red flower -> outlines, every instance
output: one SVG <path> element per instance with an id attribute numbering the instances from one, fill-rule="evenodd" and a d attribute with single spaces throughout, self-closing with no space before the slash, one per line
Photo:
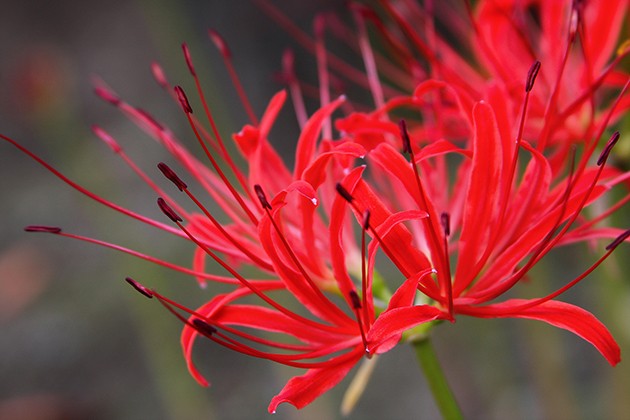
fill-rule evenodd
<path id="1" fill-rule="evenodd" d="M 8 137 L 1 137 L 17 146 L 74 188 L 121 213 L 185 239 L 196 247 L 192 270 L 126 248 L 68 233 L 56 227 L 30 226 L 27 230 L 61 235 L 104 245 L 194 276 L 203 287 L 209 280 L 234 286 L 231 291 L 213 297 L 195 311 L 129 278 L 128 282 L 146 297 L 155 298 L 185 324 L 181 339 L 189 369 L 199 383 L 208 384 L 192 363 L 192 346 L 199 335 L 244 354 L 307 370 L 302 376 L 293 377 L 268 406 L 272 412 L 284 401 L 301 408 L 340 382 L 361 358 L 383 353 L 418 333 L 425 333 L 439 320 L 454 321 L 459 314 L 487 318 L 530 318 L 571 331 L 591 343 L 613 365 L 620 361 L 620 349 L 606 327 L 585 309 L 554 299 L 583 279 L 629 236 L 629 231 L 595 226 L 630 199 L 627 193 L 606 212 L 592 218 L 582 212 L 630 176 L 605 164 L 619 134 L 613 135 L 600 154 L 595 167 L 591 162 L 605 129 L 627 106 L 625 87 L 618 99 L 596 108 L 595 93 L 600 85 L 616 86 L 616 79 L 600 57 L 610 55 L 611 35 L 601 53 L 585 46 L 585 61 L 578 59 L 580 98 L 573 102 L 553 54 L 549 54 L 551 72 L 534 84 L 540 69 L 548 68 L 542 59 L 523 72 L 508 72 L 491 57 L 504 49 L 488 45 L 487 34 L 499 32 L 523 42 L 504 20 L 505 11 L 482 1 L 474 28 L 492 77 L 480 81 L 478 71 L 463 67 L 465 78 L 455 73 L 462 59 L 431 31 L 432 45 L 424 45 L 411 29 L 406 16 L 385 1 L 385 7 L 407 39 L 424 53 L 431 70 L 423 73 L 410 52 L 386 27 L 379 28 L 411 70 L 406 77 L 433 76 L 418 84 L 412 94 L 401 95 L 380 85 L 362 19 L 358 19 L 360 49 L 366 61 L 366 75 L 362 77 L 375 95 L 376 111 L 356 112 L 336 121 L 339 138 L 333 139 L 331 115 L 347 102 L 344 97 L 330 101 L 320 19 L 314 45 L 322 69 L 321 108 L 308 119 L 302 109 L 297 81 L 288 77 L 303 128 L 296 146 L 294 169 L 289 169 L 269 142 L 270 131 L 287 96 L 283 91 L 274 96 L 259 122 L 234 73 L 236 86 L 252 122 L 232 137 L 248 168 L 242 171 L 229 153 L 209 111 L 187 47 L 183 53 L 198 90 L 209 130 L 197 119 L 182 88 L 170 86 L 160 66 L 154 65 L 155 79 L 179 102 L 206 156 L 209 166 L 183 147 L 174 134 L 142 110 L 129 105 L 103 85 L 96 91 L 165 147 L 186 175 L 182 177 L 163 162 L 157 165 L 162 173 L 197 207 L 190 212 L 141 171 L 113 138 L 98 126 L 93 130 L 159 194 L 158 205 L 174 226 L 140 215 L 106 200 L 70 180 Z M 536 299 L 501 299 L 545 256 L 557 246 L 602 238 L 614 239 L 593 266 L 552 294 Z M 380 249 L 401 274 L 386 284 L 376 268 L 376 256 Z M 594 8 L 573 9 L 570 15 L 578 18 L 580 36 L 585 38 Z M 200 188 L 223 211 L 221 223 L 193 191 Z M 208 274 L 204 266 L 208 257 L 223 267 L 229 276 Z M 420 118 L 409 127 L 391 117 L 400 111 Z M 216 32 L 210 33 L 231 68 L 230 53 Z M 564 145 L 578 141 L 583 145 L 579 156 Z M 243 275 L 243 268 L 257 268 L 260 279 Z M 542 22 L 549 22 L 548 9 L 542 7 Z M 513 77 L 520 77 L 520 93 L 515 90 Z M 502 5 L 522 11 L 520 3 Z M 372 16 L 357 7 L 358 16 Z"/>
<path id="2" fill-rule="evenodd" d="M 357 49 L 364 61 L 366 72 L 359 71 L 332 54 L 328 54 L 326 63 L 331 75 L 322 80 L 336 81 L 331 86 L 350 84 L 369 89 L 377 108 L 381 108 L 385 100 L 403 96 L 400 101 L 420 99 L 407 96 L 421 83 L 431 80 L 440 80 L 458 91 L 458 100 L 468 107 L 481 98 L 490 87 L 501 90 L 509 99 L 509 106 L 519 106 L 523 99 L 522 78 L 535 60 L 542 63 L 535 90 L 530 96 L 524 134 L 544 147 L 547 143 L 564 144 L 565 148 L 557 151 L 559 161 L 566 161 L 571 144 L 590 138 L 604 125 L 618 121 L 630 105 L 630 99 L 625 96 L 612 112 L 613 99 L 628 80 L 628 74 L 618 64 L 630 53 L 629 42 L 619 44 L 623 23 L 628 21 L 629 0 L 594 1 L 554 0 L 483 0 L 476 2 L 474 10 L 467 1 L 450 4 L 442 2 L 421 3 L 414 0 L 380 0 L 377 11 L 355 3 L 351 5 L 358 28 L 351 28 L 333 15 L 321 15 L 321 33 L 312 40 L 266 0 L 257 0 L 258 4 L 279 22 L 307 49 L 315 53 L 323 49 L 324 33 L 341 43 L 356 38 Z M 424 108 L 426 137 L 435 137 L 437 129 L 449 139 L 461 139 L 467 136 L 467 119 L 462 119 L 456 104 L 440 107 L 440 113 L 432 112 L 427 103 Z M 370 50 L 367 29 L 371 25 L 385 49 L 374 52 Z M 295 75 L 287 68 L 284 78 L 296 85 Z"/>

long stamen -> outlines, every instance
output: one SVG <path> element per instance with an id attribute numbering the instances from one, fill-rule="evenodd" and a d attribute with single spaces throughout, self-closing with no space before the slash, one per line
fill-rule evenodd
<path id="1" fill-rule="evenodd" d="M 208 29 L 208 35 L 219 51 L 220 52 L 233 84 L 249 118 L 254 125 L 258 125 L 259 122 L 257 118 L 236 71 L 233 65 L 232 58 L 232 53 L 224 39 L 219 34 L 215 29 Z"/>
<path id="2" fill-rule="evenodd" d="M 206 99 L 205 95 L 193 64 L 191 55 L 187 45 L 185 42 L 182 46 L 183 53 L 190 73 L 195 83 L 197 92 L 202 103 L 203 109 L 219 147 L 221 154 L 238 180 L 241 186 L 246 193 L 250 193 L 247 187 L 247 183 L 242 173 L 238 168 L 228 152 L 226 148 L 222 137 L 219 131 Z"/>
<path id="3" fill-rule="evenodd" d="M 191 117 L 192 109 L 183 89 L 179 86 L 175 86 L 175 91 L 177 94 L 183 109 L 189 122 L 189 124 L 213 167 L 238 203 L 248 216 L 254 225 L 257 226 L 258 220 L 246 204 L 241 196 L 235 189 L 224 173 L 207 147 Z"/>
<path id="4" fill-rule="evenodd" d="M 366 249 L 366 232 L 369 228 L 370 224 L 370 212 L 368 208 L 364 213 L 362 224 L 361 237 L 361 277 L 362 299 L 362 304 L 364 312 L 364 319 L 368 328 L 371 326 L 371 320 L 368 308 L 368 273 Z"/>
<path id="5" fill-rule="evenodd" d="M 449 264 L 446 256 L 443 252 L 441 242 L 438 237 L 436 224 L 432 219 L 431 214 L 433 209 L 430 206 L 423 187 L 415 160 L 415 155 L 411 143 L 405 120 L 400 120 L 399 125 L 401 138 L 403 146 L 403 152 L 410 154 L 411 165 L 414 172 L 414 176 L 420 199 L 420 204 L 429 215 L 422 220 L 425 229 L 429 234 L 429 244 L 431 252 L 431 256 L 435 259 L 434 263 L 437 267 L 438 277 L 440 280 L 440 286 L 443 294 L 446 294 L 451 282 L 451 278 L 445 276 L 451 270 L 447 267 Z"/>
<path id="6" fill-rule="evenodd" d="M 283 54 L 282 59 L 282 65 L 284 82 L 288 84 L 297 120 L 299 125 L 303 129 L 308 119 L 300 84 L 294 72 L 294 54 L 292 50 L 287 49 Z"/>
<path id="7" fill-rule="evenodd" d="M 540 151 L 545 150 L 546 144 L 550 136 L 554 119 L 551 114 L 552 112 L 556 112 L 557 101 L 559 97 L 561 84 L 567 65 L 570 54 L 571 48 L 575 41 L 580 16 L 575 4 L 572 7 L 567 43 L 561 63 L 558 72 L 552 92 L 549 98 L 545 112 L 544 124 L 538 141 L 537 148 Z"/>
<path id="8" fill-rule="evenodd" d="M 0 138 L 8 142 L 17 148 L 26 155 L 35 161 L 70 187 L 83 194 L 95 201 L 120 213 L 130 217 L 148 225 L 155 227 L 182 237 L 181 232 L 165 224 L 161 223 L 116 204 L 101 197 L 73 181 L 60 172 L 37 155 L 7 136 L 0 134 Z"/>
<path id="9" fill-rule="evenodd" d="M 332 331 L 337 331 L 334 327 L 316 322 L 292 312 L 267 296 L 261 291 L 251 282 L 246 279 L 237 272 L 228 264 L 220 258 L 209 248 L 192 234 L 182 223 L 183 221 L 179 215 L 173 211 L 162 198 L 158 198 L 157 203 L 164 214 L 168 217 L 197 245 L 208 255 L 245 286 L 261 299 L 271 306 L 284 314 L 305 324 L 321 330 Z"/>
<path id="10" fill-rule="evenodd" d="M 575 159 L 572 159 L 572 163 L 566 189 L 562 201 L 561 210 L 555 223 L 525 265 L 510 277 L 510 279 L 503 282 L 498 287 L 494 288 L 483 295 L 483 298 L 487 300 L 492 299 L 507 291 L 512 287 L 544 256 L 551 250 L 571 227 L 584 207 L 598 182 L 605 165 L 604 165 L 614 145 L 618 139 L 619 133 L 615 132 L 611 137 L 597 162 L 601 161 L 598 171 L 593 180 L 585 192 L 581 202 L 577 205 L 576 209 L 566 222 L 560 231 L 556 233 L 556 231 L 561 224 L 572 192 L 575 185 L 573 181 L 575 168 Z"/>
<path id="11" fill-rule="evenodd" d="M 450 215 L 444 211 L 441 215 L 440 220 L 444 230 L 444 238 L 443 242 L 444 246 L 444 254 L 448 260 L 449 256 L 448 239 L 450 235 Z M 448 306 L 448 310 L 449 320 L 454 323 L 453 310 L 453 297 L 452 284 L 450 280 L 446 284 L 446 293 Z M 445 265 L 447 272 L 445 277 L 449 279 L 451 278 L 450 262 Z"/>
<path id="12" fill-rule="evenodd" d="M 338 318 L 342 320 L 346 317 L 344 313 L 325 296 L 321 290 L 315 283 L 302 264 L 276 222 L 271 213 L 272 207 L 268 201 L 264 192 L 260 185 L 255 185 L 254 188 L 263 208 L 265 211 L 274 229 L 281 241 L 286 251 L 296 267 L 302 275 L 308 286 L 315 294 L 322 304 L 326 306 L 327 310 L 335 314 Z"/>
<path id="13" fill-rule="evenodd" d="M 630 229 L 625 231 L 614 240 L 605 248 L 607 252 L 602 256 L 585 271 L 567 284 L 546 296 L 528 302 L 518 306 L 512 306 L 507 310 L 511 313 L 521 311 L 541 304 L 561 295 L 573 287 L 589 275 L 610 256 L 615 249 L 630 237 Z"/>
<path id="14" fill-rule="evenodd" d="M 320 14 L 315 17 L 314 24 L 314 28 L 316 44 L 316 54 L 320 93 L 320 107 L 326 107 L 330 102 L 329 75 L 327 67 L 327 52 L 324 44 L 325 22 L 324 16 Z M 322 133 L 325 138 L 332 138 L 332 125 L 329 117 L 327 118 L 323 125 Z"/>
<path id="15" fill-rule="evenodd" d="M 209 211 L 196 197 L 188 188 L 187 186 L 167 164 L 160 162 L 157 166 L 167 179 L 169 179 L 179 190 L 184 192 L 197 206 L 226 239 L 253 262 L 261 268 L 267 270 L 272 270 L 272 266 L 269 262 L 265 261 L 250 251 L 247 247 L 242 244 L 221 225 L 212 215 Z"/>
<path id="16" fill-rule="evenodd" d="M 396 254 L 392 252 L 376 229 L 372 224 L 368 224 L 369 230 L 378 243 L 395 265 L 400 266 Z M 353 210 L 358 214 L 364 214 L 364 210 L 359 208 L 353 197 L 343 185 L 337 182 L 336 187 L 337 193 L 345 200 L 349 203 Z M 441 298 L 436 291 L 435 293 L 428 287 L 433 285 L 431 284 L 427 285 L 423 283 L 418 283 L 418 289 L 432 299 L 439 301 Z"/>
<path id="17" fill-rule="evenodd" d="M 352 290 L 349 293 L 350 301 L 351 299 L 353 309 L 355 313 L 357 322 L 360 332 L 366 355 L 369 357 L 371 357 L 365 333 L 365 328 L 364 323 L 362 319 L 361 312 L 362 304 L 361 306 L 361 301 L 356 291 Z"/>
<path id="18" fill-rule="evenodd" d="M 203 279 L 226 284 L 238 285 L 242 284 L 234 278 L 215 275 L 186 268 L 134 250 L 115 244 L 93 238 L 83 236 L 66 232 L 57 227 L 30 225 L 23 228 L 26 232 L 49 233 L 93 244 L 125 253 L 132 256 L 176 271 Z"/>
<path id="19" fill-rule="evenodd" d="M 381 108 L 384 104 L 384 96 L 374 57 L 373 51 L 370 44 L 364 18 L 361 11 L 356 7 L 353 8 L 354 13 L 353 13 L 358 31 L 358 40 L 363 59 L 370 88 L 376 108 Z"/>
<path id="20" fill-rule="evenodd" d="M 200 314 L 152 290 L 148 291 L 170 312 L 183 323 L 194 329 L 199 333 L 210 340 L 231 350 L 250 356 L 271 360 L 292 367 L 308 369 L 333 366 L 338 363 L 343 363 L 344 357 L 351 357 L 353 352 L 348 352 L 331 362 L 330 360 L 318 362 L 295 362 L 295 360 L 316 358 L 328 352 L 324 350 L 311 350 L 301 354 L 277 354 L 264 352 L 234 339 L 222 333 L 219 329 L 225 329 L 231 332 L 236 331 L 221 325 L 211 324 L 207 318 Z M 141 293 L 142 288 L 147 289 L 134 280 L 130 279 L 129 283 Z M 184 317 L 173 308 L 177 308 L 193 316 L 192 321 Z M 252 336 L 244 334 L 236 334 L 245 339 L 252 338 L 254 342 L 260 342 Z M 272 347 L 285 347 L 278 343 L 272 343 Z"/>
<path id="21" fill-rule="evenodd" d="M 151 178 L 146 175 L 124 151 L 117 141 L 102 128 L 94 125 L 92 128 L 93 133 L 110 147 L 114 153 L 122 159 L 148 186 L 160 196 L 165 197 L 168 202 L 179 212 L 183 214 L 187 217 L 187 213 L 176 201 L 171 199 Z"/>
<path id="22" fill-rule="evenodd" d="M 506 223 L 506 217 L 508 206 L 512 199 L 511 192 L 514 184 L 517 168 L 519 155 L 523 138 L 522 138 L 528 107 L 531 92 L 534 86 L 535 81 L 540 70 L 541 64 L 539 61 L 535 61 L 530 68 L 527 75 L 525 86 L 525 95 L 513 153 L 511 162 L 509 176 L 505 179 L 503 197 L 499 214 L 498 223 L 502 224 Z M 487 247 L 482 256 L 471 270 L 475 276 L 480 272 L 496 247 Z M 499 240 L 501 233 L 505 234 L 505 230 L 497 229 L 494 232 L 494 237 L 488 242 L 493 243 Z M 521 216 L 528 213 L 527 207 L 531 204 L 526 200 L 520 212 Z M 508 222 L 515 225 L 518 223 L 514 220 Z"/>

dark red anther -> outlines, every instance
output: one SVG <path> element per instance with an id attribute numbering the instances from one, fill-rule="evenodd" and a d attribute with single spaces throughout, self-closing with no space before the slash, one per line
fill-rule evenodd
<path id="1" fill-rule="evenodd" d="M 613 133 L 613 134 L 602 151 L 597 161 L 597 165 L 600 166 L 606 161 L 613 148 L 619 139 L 621 134 L 617 131 Z"/>
<path id="2" fill-rule="evenodd" d="M 532 89 L 537 76 L 539 72 L 541 66 L 541 62 L 537 60 L 537 61 L 533 63 L 528 72 L 526 84 L 525 89 L 526 92 L 530 92 Z"/>
<path id="3" fill-rule="evenodd" d="M 353 290 L 349 292 L 349 296 L 350 298 L 354 309 L 361 309 L 362 306 L 361 303 L 360 299 L 356 291 Z"/>
<path id="4" fill-rule="evenodd" d="M 192 322 L 197 331 L 206 336 L 210 336 L 217 332 L 217 329 L 212 326 L 205 321 L 201 319 L 197 318 L 195 318 Z"/>
<path id="5" fill-rule="evenodd" d="M 186 62 L 187 65 L 192 76 L 194 77 L 196 76 L 196 72 L 193 65 L 192 60 L 189 49 L 186 43 L 182 43 L 182 48 Z"/>
<path id="6" fill-rule="evenodd" d="M 369 209 L 367 209 L 364 213 L 362 222 L 362 226 L 364 230 L 368 230 L 369 228 L 370 216 L 371 214 Z"/>
<path id="7" fill-rule="evenodd" d="M 262 188 L 259 184 L 255 184 L 254 187 L 255 192 L 260 202 L 262 207 L 266 209 L 271 210 L 272 208 L 266 197 L 266 196 Z"/>
<path id="8" fill-rule="evenodd" d="M 342 198 L 344 198 L 348 203 L 352 203 L 353 199 L 352 195 L 339 183 L 337 183 L 335 189 L 336 187 L 336 190 Z"/>
<path id="9" fill-rule="evenodd" d="M 169 217 L 174 223 L 181 222 L 184 220 L 165 202 L 165 200 L 161 198 L 161 197 L 157 199 L 157 203 L 160 208 L 165 215 Z"/>
<path id="10" fill-rule="evenodd" d="M 186 95 L 182 88 L 179 86 L 175 86 L 174 89 L 178 97 L 180 103 L 184 111 L 188 114 L 192 114 L 192 112 L 193 112 Z"/>
<path id="11" fill-rule="evenodd" d="M 445 236 L 450 236 L 450 217 L 449 213 L 445 212 L 442 212 L 440 216 L 440 221 L 444 230 Z"/>
<path id="12" fill-rule="evenodd" d="M 135 280 L 129 277 L 126 277 L 126 281 L 137 291 L 148 298 L 153 298 L 153 292 Z"/>
<path id="13" fill-rule="evenodd" d="M 612 250 L 618 246 L 630 237 L 630 229 L 628 229 L 620 235 L 604 249 L 608 251 Z"/>
<path id="14" fill-rule="evenodd" d="M 401 138 L 403 145 L 403 152 L 406 153 L 411 153 L 412 151 L 411 147 L 411 143 L 407 128 L 406 123 L 404 119 L 399 120 L 399 126 L 401 137 Z"/>
<path id="15" fill-rule="evenodd" d="M 231 58 L 232 55 L 230 50 L 222 36 L 214 29 L 208 29 L 208 35 L 217 48 L 219 50 L 223 57 L 227 58 Z"/>
<path id="16" fill-rule="evenodd" d="M 166 163 L 160 162 L 157 166 L 167 179 L 174 183 L 177 188 L 181 191 L 187 188 L 187 184 L 182 181 L 178 176 Z"/>
<path id="17" fill-rule="evenodd" d="M 47 226 L 37 225 L 31 225 L 24 227 L 24 231 L 29 232 L 33 232 L 50 233 L 57 234 L 62 232 L 62 229 L 58 227 Z"/>

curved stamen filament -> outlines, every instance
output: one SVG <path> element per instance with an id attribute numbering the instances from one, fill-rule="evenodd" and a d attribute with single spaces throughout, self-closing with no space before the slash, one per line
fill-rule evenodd
<path id="1" fill-rule="evenodd" d="M 216 123 L 208 105 L 205 94 L 193 65 L 189 49 L 185 43 L 181 45 L 182 47 L 189 70 L 195 82 L 197 92 L 200 99 L 207 119 L 211 127 L 212 131 L 220 149 L 221 154 L 237 178 L 244 191 L 249 194 L 249 190 L 247 187 L 247 183 L 242 173 L 238 168 L 228 152 L 226 148 L 222 137 L 217 127 Z M 245 100 L 246 108 L 251 114 L 252 122 L 257 125 L 258 123 L 249 103 L 245 97 L 241 97 Z M 233 72 L 234 70 L 231 66 L 231 62 L 229 62 L 230 66 L 228 68 Z"/>
<path id="2" fill-rule="evenodd" d="M 294 252 L 271 213 L 271 206 L 266 197 L 260 185 L 256 185 L 254 186 L 257 196 L 259 197 L 261 204 L 267 215 L 269 220 L 282 243 L 291 260 L 302 275 L 308 286 L 315 294 L 320 302 L 325 306 L 327 311 L 332 313 L 341 320 L 345 320 L 346 316 L 341 310 L 326 297 L 308 273 Z"/>
<path id="3" fill-rule="evenodd" d="M 243 286 L 246 287 L 265 302 L 277 310 L 290 317 L 311 327 L 327 331 L 337 331 L 335 327 L 319 323 L 304 317 L 289 310 L 267 296 L 261 291 L 251 282 L 246 279 L 237 272 L 228 264 L 220 258 L 209 248 L 194 235 L 182 224 L 183 220 L 175 213 L 168 206 L 162 199 L 158 199 L 158 204 L 162 210 L 183 232 L 209 256 L 233 276 L 240 281 Z"/>
<path id="4" fill-rule="evenodd" d="M 192 111 L 184 92 L 182 88 L 176 85 L 175 89 L 178 94 L 183 109 L 188 120 L 189 124 L 208 159 L 215 170 L 240 206 L 250 219 L 253 224 L 257 227 L 258 221 L 241 196 L 235 189 L 222 170 L 213 156 L 199 132 L 191 117 Z"/>
<path id="5" fill-rule="evenodd" d="M 349 297 L 352 303 L 353 310 L 355 314 L 358 327 L 359 327 L 361 337 L 366 354 L 370 357 L 370 352 L 368 348 L 368 345 L 365 332 L 366 325 L 364 325 L 364 321 L 361 312 L 362 307 L 360 299 L 356 291 L 352 290 L 349 293 Z"/>
<path id="6" fill-rule="evenodd" d="M 392 252 L 376 229 L 372 224 L 368 224 L 369 231 L 383 250 L 397 267 L 400 267 L 396 254 Z M 350 205 L 357 214 L 364 214 L 364 210 L 359 208 L 352 195 L 348 192 L 344 186 L 337 182 L 336 186 L 336 190 Z M 425 284 L 423 283 L 418 283 L 418 289 L 430 298 L 439 302 L 443 302 L 444 298 L 438 292 L 433 290 L 432 283 Z"/>
<path id="7" fill-rule="evenodd" d="M 192 328 L 205 337 L 220 345 L 243 354 L 255 357 L 271 360 L 292 367 L 308 369 L 333 366 L 338 363 L 343 363 L 346 357 L 355 357 L 352 351 L 347 352 L 339 356 L 335 359 L 318 362 L 295 362 L 295 360 L 315 358 L 330 353 L 330 349 L 319 350 L 317 349 L 297 355 L 287 354 L 277 354 L 261 351 L 236 340 L 222 333 L 219 328 L 225 329 L 224 326 L 209 323 L 206 317 L 152 290 L 150 291 L 154 297 L 155 296 L 162 305 L 182 322 Z M 193 321 L 188 320 L 173 308 L 175 307 L 195 317 Z"/>
<path id="8" fill-rule="evenodd" d="M 224 61 L 225 66 L 228 71 L 231 81 L 250 120 L 254 125 L 258 125 L 259 122 L 249 100 L 236 71 L 233 65 L 231 51 L 228 47 L 225 41 L 216 30 L 209 29 L 208 34 L 210 38 L 219 50 Z"/>
<path id="9" fill-rule="evenodd" d="M 446 277 L 446 274 L 450 272 L 449 263 L 437 234 L 437 229 L 435 222 L 431 216 L 434 209 L 430 206 L 423 187 L 415 160 L 415 156 L 406 125 L 405 120 L 400 120 L 399 125 L 401 137 L 403 144 L 403 151 L 409 154 L 416 184 L 418 189 L 420 200 L 419 205 L 430 215 L 421 221 L 429 235 L 429 244 L 431 255 L 435 260 L 434 264 L 437 266 L 437 275 L 439 280 L 443 298 L 442 300 L 447 299 L 448 289 L 451 288 L 451 280 L 450 276 Z"/>
<path id="10" fill-rule="evenodd" d="M 265 270 L 271 271 L 273 267 L 269 262 L 265 261 L 250 251 L 247 247 L 242 244 L 223 227 L 212 215 L 209 211 L 196 197 L 188 188 L 186 184 L 180 179 L 170 167 L 161 161 L 158 166 L 158 167 L 166 177 L 170 180 L 193 201 L 196 205 L 227 240 L 246 256 L 255 264 Z"/>

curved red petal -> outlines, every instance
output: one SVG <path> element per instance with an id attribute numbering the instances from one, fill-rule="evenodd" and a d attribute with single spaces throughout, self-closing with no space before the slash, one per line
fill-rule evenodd
<path id="1" fill-rule="evenodd" d="M 363 346 L 360 346 L 351 352 L 330 360 L 332 361 L 340 361 L 340 363 L 336 363 L 330 367 L 317 369 L 309 369 L 305 375 L 292 378 L 285 386 L 280 393 L 271 400 L 268 410 L 271 414 L 275 413 L 278 406 L 283 403 L 288 403 L 300 409 L 311 403 L 315 399 L 335 386 L 341 381 L 364 354 Z"/>
<path id="2" fill-rule="evenodd" d="M 384 312 L 379 316 L 368 333 L 367 337 L 369 353 L 382 353 L 390 349 L 390 346 L 382 346 L 389 343 L 393 340 L 399 341 L 403 332 L 417 325 L 439 319 L 444 319 L 448 316 L 438 308 L 428 305 L 420 305 L 418 306 L 404 307 L 391 309 Z"/>
<path id="3" fill-rule="evenodd" d="M 532 307 L 522 307 L 532 301 L 523 299 L 512 299 L 501 303 L 475 308 L 470 310 L 466 309 L 465 312 L 473 316 L 485 318 L 521 318 L 538 320 L 574 333 L 593 345 L 606 359 L 613 366 L 621 361 L 620 348 L 610 332 L 593 314 L 579 307 L 560 301 L 550 300 Z"/>

